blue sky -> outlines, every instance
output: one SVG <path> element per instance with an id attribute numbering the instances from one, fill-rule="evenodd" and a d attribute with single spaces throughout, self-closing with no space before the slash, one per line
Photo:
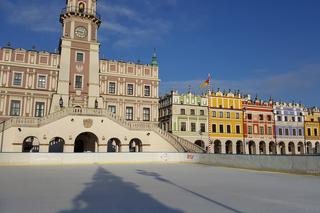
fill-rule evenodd
<path id="1" fill-rule="evenodd" d="M 271 96 L 276 100 L 291 101 L 300 101 L 309 106 L 320 105 L 319 91 L 320 69 L 320 0 L 315 0 L 99 0 L 99 10 L 104 20 L 99 32 L 99 39 L 102 43 L 101 56 L 111 59 L 119 59 L 129 61 L 135 61 L 140 60 L 145 63 L 150 63 L 152 52 L 155 47 L 159 56 L 161 87 L 161 93 L 167 92 L 174 88 L 184 92 L 190 85 L 193 91 L 201 93 L 198 85 L 211 73 L 213 77 L 214 88 L 238 90 L 267 99 Z M 1 46 L 10 41 L 14 47 L 31 48 L 34 43 L 39 50 L 54 51 L 58 45 L 61 27 L 58 21 L 58 15 L 66 0 L 45 1 L 41 0 L 0 0 L 0 17 L 2 28 L 0 35 Z"/>

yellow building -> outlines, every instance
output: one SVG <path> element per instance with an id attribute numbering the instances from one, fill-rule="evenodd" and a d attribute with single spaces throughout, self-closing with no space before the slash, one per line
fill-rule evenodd
<path id="1" fill-rule="evenodd" d="M 308 152 L 308 153 L 313 154 L 320 154 L 320 109 L 316 108 L 311 108 L 313 109 L 307 109 L 305 113 L 305 132 L 306 146 L 311 148 L 309 149 L 313 149 Z"/>
<path id="2" fill-rule="evenodd" d="M 216 153 L 236 154 L 240 154 L 244 153 L 243 134 L 243 101 L 241 95 L 238 93 L 232 93 L 231 91 L 228 93 L 224 93 L 219 90 L 218 92 L 212 92 L 209 98 L 209 135 L 211 143 L 212 143 L 211 152 Z"/>

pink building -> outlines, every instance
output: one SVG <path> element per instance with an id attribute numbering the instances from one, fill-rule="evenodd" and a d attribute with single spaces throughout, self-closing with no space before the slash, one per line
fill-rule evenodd
<path id="1" fill-rule="evenodd" d="M 101 21 L 100 15 L 96 11 L 96 0 L 68 0 L 66 7 L 60 14 L 60 21 L 63 27 L 59 51 L 55 53 L 41 52 L 34 50 L 26 50 L 19 48 L 12 48 L 10 44 L 0 49 L 0 121 L 5 120 L 13 116 L 34 117 L 41 117 L 59 111 L 61 107 L 92 108 L 107 109 L 128 120 L 133 121 L 158 122 L 158 98 L 159 84 L 157 56 L 153 56 L 151 64 L 137 64 L 118 61 L 99 59 L 99 44 L 97 34 Z"/>

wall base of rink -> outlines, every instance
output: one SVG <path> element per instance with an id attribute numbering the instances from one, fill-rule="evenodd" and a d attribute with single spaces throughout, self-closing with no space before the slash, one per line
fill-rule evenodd
<path id="1" fill-rule="evenodd" d="M 0 153 L 0 166 L 6 166 L 43 165 L 65 165 L 108 164 L 126 164 L 149 163 L 197 163 L 199 159 L 199 156 L 195 154 L 175 153 L 60 153 L 4 153 Z"/>
<path id="2" fill-rule="evenodd" d="M 280 172 L 300 174 L 320 175 L 320 156 L 284 156 L 274 155 L 276 156 L 268 155 L 211 155 L 205 154 L 199 156 L 199 163 L 208 165 L 226 167 L 247 169 L 265 171 Z"/>
<path id="3" fill-rule="evenodd" d="M 41 153 L 0 153 L 0 166 L 9 166 L 60 165 L 81 165 L 104 164 L 124 164 L 157 163 L 191 163 L 225 167 L 247 169 L 265 171 L 269 171 L 291 173 L 301 174 L 320 175 L 320 156 L 280 156 L 248 155 L 227 155 L 205 154 L 181 153 L 78 153 L 63 153 L 59 154 Z"/>

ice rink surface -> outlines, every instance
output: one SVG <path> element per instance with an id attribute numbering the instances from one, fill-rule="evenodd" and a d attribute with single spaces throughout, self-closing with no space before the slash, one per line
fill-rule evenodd
<path id="1" fill-rule="evenodd" d="M 207 166 L 202 165 L 172 164 L 142 164 L 138 165 L 111 165 L 77 166 L 24 167 L 0 167 L 0 213 L 93 213 L 98 212 L 114 213 L 118 212 L 143 213 L 141 212 L 152 213 L 158 212 L 179 213 L 185 212 L 196 213 L 206 212 L 210 213 L 235 212 L 288 212 L 292 213 L 311 212 L 320 212 L 320 177 L 292 175 L 276 173 L 259 172 Z"/>

